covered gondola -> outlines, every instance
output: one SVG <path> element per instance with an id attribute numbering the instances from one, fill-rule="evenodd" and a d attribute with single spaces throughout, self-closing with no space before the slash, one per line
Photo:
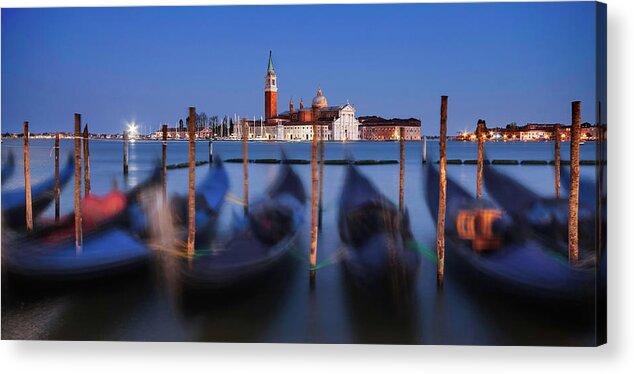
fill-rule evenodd
<path id="1" fill-rule="evenodd" d="M 285 263 L 297 233 L 303 223 L 305 211 L 306 195 L 302 182 L 289 165 L 283 163 L 276 179 L 259 200 L 249 205 L 246 220 L 236 225 L 224 244 L 217 240 L 212 243 L 196 243 L 196 251 L 193 258 L 183 260 L 182 273 L 183 282 L 190 290 L 225 291 L 243 287 L 265 278 Z"/>
<path id="2" fill-rule="evenodd" d="M 139 233 L 132 229 L 134 225 L 138 227 L 148 221 L 139 205 L 140 199 L 160 182 L 160 169 L 156 169 L 146 181 L 126 193 L 121 192 L 115 189 L 103 197 L 90 196 L 82 200 L 82 246 L 76 249 L 74 230 L 74 213 L 61 218 L 59 222 L 36 227 L 32 233 L 17 232 L 2 241 L 2 264 L 10 273 L 29 278 L 41 280 L 68 281 L 106 276 L 116 272 L 147 263 L 151 255 L 151 251 L 141 239 Z"/>
<path id="3" fill-rule="evenodd" d="M 345 272 L 355 287 L 375 296 L 394 296 L 410 292 L 413 288 L 413 282 L 420 264 L 420 254 L 409 249 L 408 245 L 412 238 L 408 214 L 402 211 L 376 188 L 368 178 L 361 174 L 356 166 L 348 165 L 341 195 L 338 216 L 339 235 L 344 245 L 343 262 Z"/>
<path id="4" fill-rule="evenodd" d="M 220 157 L 216 155 L 210 168 L 207 174 L 201 183 L 196 187 L 195 202 L 195 217 L 196 229 L 195 244 L 202 246 L 206 246 L 210 245 L 214 238 L 220 210 L 223 204 L 229 188 L 229 178 L 223 163 Z M 188 225 L 188 196 L 176 195 L 172 197 L 170 202 L 173 219 L 175 224 L 183 228 L 182 241 L 187 241 L 187 235 L 186 229 Z"/>
<path id="5" fill-rule="evenodd" d="M 571 266 L 566 258 L 558 251 L 550 248 L 542 241 L 535 238 L 534 227 L 527 223 L 530 218 L 516 216 L 484 199 L 476 199 L 451 179 L 447 178 L 446 224 L 445 229 L 446 247 L 445 251 L 447 274 L 468 280 L 468 284 L 482 287 L 487 290 L 504 291 L 510 294 L 524 298 L 555 301 L 572 300 L 591 301 L 594 289 L 594 270 L 584 267 Z M 428 207 L 433 218 L 437 221 L 439 201 L 439 175 L 435 165 L 424 165 L 424 177 L 426 181 L 426 198 Z M 522 193 L 525 189 L 515 190 L 515 185 L 499 185 L 509 196 L 513 196 L 518 208 L 530 206 L 530 202 Z"/>
<path id="6" fill-rule="evenodd" d="M 24 187 L 6 191 L 2 191 L 2 220 L 5 227 L 15 230 L 21 230 L 25 229 L 26 223 L 26 199 Z M 32 186 L 31 190 L 32 200 L 32 212 L 34 221 L 52 203 L 55 197 L 55 179 L 54 176 Z M 60 171 L 59 177 L 60 189 L 74 176 L 74 163 L 72 155 L 70 155 L 64 167 Z"/>
<path id="7" fill-rule="evenodd" d="M 530 230 L 532 236 L 540 241 L 549 248 L 567 257 L 568 247 L 568 225 L 569 203 L 568 198 L 560 198 L 542 197 L 505 174 L 500 172 L 490 165 L 485 165 L 483 175 L 484 184 L 490 197 L 504 209 L 516 222 L 520 222 Z M 578 213 L 580 260 L 585 266 L 593 267 L 595 259 L 595 204 L 587 205 L 581 200 Z"/>

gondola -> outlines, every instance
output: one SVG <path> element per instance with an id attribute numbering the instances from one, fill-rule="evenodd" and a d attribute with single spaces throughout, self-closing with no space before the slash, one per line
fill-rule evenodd
<path id="1" fill-rule="evenodd" d="M 532 300 L 561 302 L 566 300 L 573 301 L 591 301 L 594 289 L 594 273 L 591 269 L 574 267 L 557 251 L 551 250 L 540 241 L 534 238 L 533 228 L 526 224 L 526 219 L 516 218 L 490 201 L 474 198 L 460 186 L 447 177 L 446 192 L 445 257 L 448 276 L 465 279 L 467 284 L 486 290 L 501 291 L 511 295 Z M 439 202 L 439 175 L 435 165 L 424 165 L 424 177 L 426 181 L 426 198 L 428 207 L 433 218 L 437 222 Z M 515 191 L 512 186 L 503 185 L 506 190 L 520 206 L 527 203 L 519 191 Z"/>
<path id="2" fill-rule="evenodd" d="M 9 151 L 7 161 L 2 164 L 1 171 L 1 183 L 3 186 L 7 179 L 11 177 L 15 170 L 15 158 L 13 152 Z"/>
<path id="3" fill-rule="evenodd" d="M 546 246 L 567 256 L 568 248 L 568 210 L 569 202 L 567 198 L 556 198 L 542 197 L 516 181 L 512 178 L 496 170 L 494 166 L 485 165 L 483 175 L 484 184 L 490 197 L 497 203 L 517 222 L 521 222 L 531 230 L 531 235 L 540 240 Z M 594 266 L 595 228 L 595 205 L 587 205 L 580 203 L 578 213 L 580 262 L 590 267 Z"/>
<path id="4" fill-rule="evenodd" d="M 196 244 L 196 253 L 192 259 L 183 260 L 182 273 L 183 284 L 188 290 L 205 291 L 220 291 L 235 290 L 252 284 L 257 281 L 263 280 L 286 262 L 296 235 L 304 220 L 306 195 L 302 182 L 297 175 L 288 164 L 282 164 L 276 179 L 261 198 L 249 206 L 246 220 L 240 225 L 236 225 L 224 244 L 217 243 Z"/>
<path id="5" fill-rule="evenodd" d="M 413 282 L 420 264 L 420 254 L 409 249 L 408 244 L 412 239 L 408 214 L 402 211 L 378 190 L 369 179 L 360 173 L 357 167 L 350 164 L 348 167 L 341 195 L 338 216 L 338 224 L 340 237 L 345 247 L 342 259 L 345 271 L 354 286 L 378 298 L 384 296 L 389 298 L 410 292 L 413 288 Z"/>
<path id="6" fill-rule="evenodd" d="M 587 207 L 592 207 L 596 206 L 597 202 L 597 192 L 598 182 L 596 183 L 593 181 L 583 178 L 579 178 L 579 202 Z M 570 189 L 570 176 L 569 167 L 561 167 L 561 173 L 560 180 L 561 186 L 564 190 L 569 191 Z M 602 197 L 604 204 L 606 197 L 604 193 Z"/>
<path id="7" fill-rule="evenodd" d="M 2 191 L 2 204 L 3 224 L 7 227 L 14 230 L 24 230 L 26 223 L 26 200 L 24 187 L 9 191 Z M 51 177 L 33 186 L 31 190 L 32 198 L 32 212 L 34 221 L 48 207 L 55 197 L 55 178 Z M 60 189 L 74 176 L 74 163 L 72 155 L 70 155 L 64 167 L 60 172 L 59 177 Z"/>
<path id="8" fill-rule="evenodd" d="M 31 279 L 51 281 L 70 281 L 108 276 L 116 272 L 147 263 L 150 259 L 151 251 L 131 226 L 144 224 L 148 221 L 139 207 L 141 197 L 160 183 L 160 169 L 157 168 L 147 180 L 125 194 L 115 190 L 101 198 L 91 196 L 83 201 L 83 242 L 80 249 L 76 249 L 74 231 L 74 215 L 70 214 L 61 218 L 59 222 L 36 227 L 32 233 L 17 233 L 7 240 L 3 237 L 2 254 L 2 265 L 12 274 Z"/>
<path id="9" fill-rule="evenodd" d="M 221 158 L 217 155 L 215 155 L 209 171 L 203 181 L 196 187 L 195 202 L 195 215 L 196 229 L 195 244 L 202 246 L 206 246 L 210 245 L 215 236 L 215 231 L 219 213 L 224 201 L 229 188 L 229 178 Z M 174 223 L 182 227 L 184 232 L 181 238 L 182 242 L 187 240 L 188 213 L 188 196 L 176 195 L 171 197 L 170 204 Z"/>

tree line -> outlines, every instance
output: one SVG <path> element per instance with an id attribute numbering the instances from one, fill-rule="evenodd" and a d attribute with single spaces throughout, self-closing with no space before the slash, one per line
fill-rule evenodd
<path id="1" fill-rule="evenodd" d="M 195 121 L 196 131 L 200 131 L 209 128 L 213 134 L 217 134 L 217 136 L 227 136 L 234 133 L 235 127 L 237 125 L 232 117 L 225 115 L 221 121 L 219 115 L 209 115 L 203 111 L 196 113 Z M 184 119 L 179 119 L 177 129 L 180 132 L 185 132 L 189 123 L 189 116 Z"/>

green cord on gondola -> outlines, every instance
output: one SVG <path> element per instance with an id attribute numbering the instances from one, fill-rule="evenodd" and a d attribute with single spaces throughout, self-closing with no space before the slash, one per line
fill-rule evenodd
<path id="1" fill-rule="evenodd" d="M 437 262 L 437 257 L 435 253 L 424 245 L 423 244 L 413 240 L 409 241 L 408 240 L 407 247 L 409 249 L 418 252 L 427 258 L 434 263 Z"/>
<path id="2" fill-rule="evenodd" d="M 340 259 L 343 253 L 343 249 L 339 249 L 332 255 L 328 258 L 315 265 L 314 267 L 309 267 L 309 271 L 314 271 L 331 265 L 337 263 Z"/>

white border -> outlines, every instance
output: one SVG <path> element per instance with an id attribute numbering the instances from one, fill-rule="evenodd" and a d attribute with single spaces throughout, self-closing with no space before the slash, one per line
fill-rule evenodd
<path id="1" fill-rule="evenodd" d="M 632 130 L 634 123 L 626 114 L 634 98 L 625 88 L 634 86 L 631 69 L 634 65 L 631 46 L 634 39 L 631 0 L 608 0 L 608 24 L 609 138 L 609 235 L 609 345 L 598 348 L 428 346 L 379 346 L 355 345 L 171 343 L 53 342 L 0 342 L 0 367 L 4 373 L 22 372 L 63 373 L 116 373 L 120 371 L 142 373 L 192 373 L 196 371 L 224 373 L 313 373 L 328 374 L 332 372 L 353 373 L 357 372 L 394 374 L 415 371 L 419 373 L 449 373 L 453 372 L 476 373 L 593 373 L 634 372 L 633 320 L 634 270 L 634 240 L 627 234 L 633 231 L 634 221 L 628 211 L 634 211 L 631 192 L 634 180 L 627 171 L 632 169 L 631 162 L 634 158 Z M 171 0 L 105 0 L 4 0 L 1 7 L 152 5 L 181 5 Z M 227 1 L 187 0 L 187 5 L 226 4 L 289 4 L 312 3 L 308 1 Z M 331 1 L 321 3 L 381 3 L 390 1 Z"/>

